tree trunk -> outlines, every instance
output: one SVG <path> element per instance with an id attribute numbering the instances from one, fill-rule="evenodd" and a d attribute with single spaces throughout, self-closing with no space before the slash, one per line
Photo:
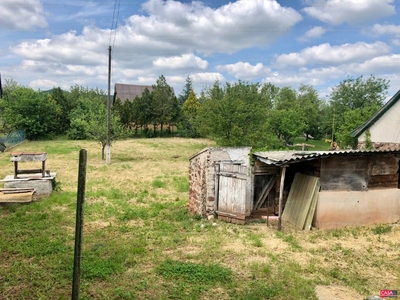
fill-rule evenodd
<path id="1" fill-rule="evenodd" d="M 102 143 L 102 160 L 105 160 L 105 151 L 106 143 Z"/>

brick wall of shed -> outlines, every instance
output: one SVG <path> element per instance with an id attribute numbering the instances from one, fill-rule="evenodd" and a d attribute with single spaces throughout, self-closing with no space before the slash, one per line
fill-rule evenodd
<path id="1" fill-rule="evenodd" d="M 213 212 L 217 210 L 215 199 L 215 194 L 216 184 L 215 179 L 216 177 L 215 162 L 211 161 L 209 156 L 208 158 L 207 165 L 208 165 L 206 179 L 206 215 L 212 215 L 215 213 Z"/>
<path id="2" fill-rule="evenodd" d="M 215 188 L 210 186 L 210 181 L 208 177 L 209 176 L 210 162 L 209 158 L 211 153 L 207 150 L 194 157 L 190 160 L 189 174 L 189 212 L 193 214 L 197 214 L 203 217 L 207 217 L 207 212 L 209 209 L 207 204 L 208 202 L 209 193 L 208 188 Z"/>

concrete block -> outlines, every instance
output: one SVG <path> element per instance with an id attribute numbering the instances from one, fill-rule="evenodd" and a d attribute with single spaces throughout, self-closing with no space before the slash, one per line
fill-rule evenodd
<path id="1" fill-rule="evenodd" d="M 35 189 L 35 193 L 38 197 L 47 196 L 51 195 L 52 191 L 52 181 L 53 180 L 50 179 L 46 180 L 35 180 L 13 181 L 9 181 L 4 184 L 5 189 L 6 188 L 33 188 Z"/>

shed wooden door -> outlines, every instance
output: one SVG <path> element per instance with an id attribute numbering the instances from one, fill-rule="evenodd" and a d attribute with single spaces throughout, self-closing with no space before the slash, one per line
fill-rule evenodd
<path id="1" fill-rule="evenodd" d="M 217 179 L 218 185 L 217 194 L 218 204 L 217 208 L 218 218 L 235 223 L 244 223 L 246 214 L 246 194 L 247 172 L 247 167 L 241 165 L 226 163 L 219 165 L 219 170 L 217 170 Z"/>

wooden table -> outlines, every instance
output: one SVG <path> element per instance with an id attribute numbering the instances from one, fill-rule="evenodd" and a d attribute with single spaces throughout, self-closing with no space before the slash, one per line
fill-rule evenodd
<path id="1" fill-rule="evenodd" d="M 46 177 L 45 163 L 47 158 L 47 153 L 45 152 L 12 152 L 11 155 L 10 161 L 14 162 L 14 178 L 17 179 L 19 174 L 30 174 L 41 173 L 42 177 Z M 26 162 L 28 161 L 41 161 L 42 163 L 42 168 L 40 169 L 18 170 L 18 162 Z"/>

